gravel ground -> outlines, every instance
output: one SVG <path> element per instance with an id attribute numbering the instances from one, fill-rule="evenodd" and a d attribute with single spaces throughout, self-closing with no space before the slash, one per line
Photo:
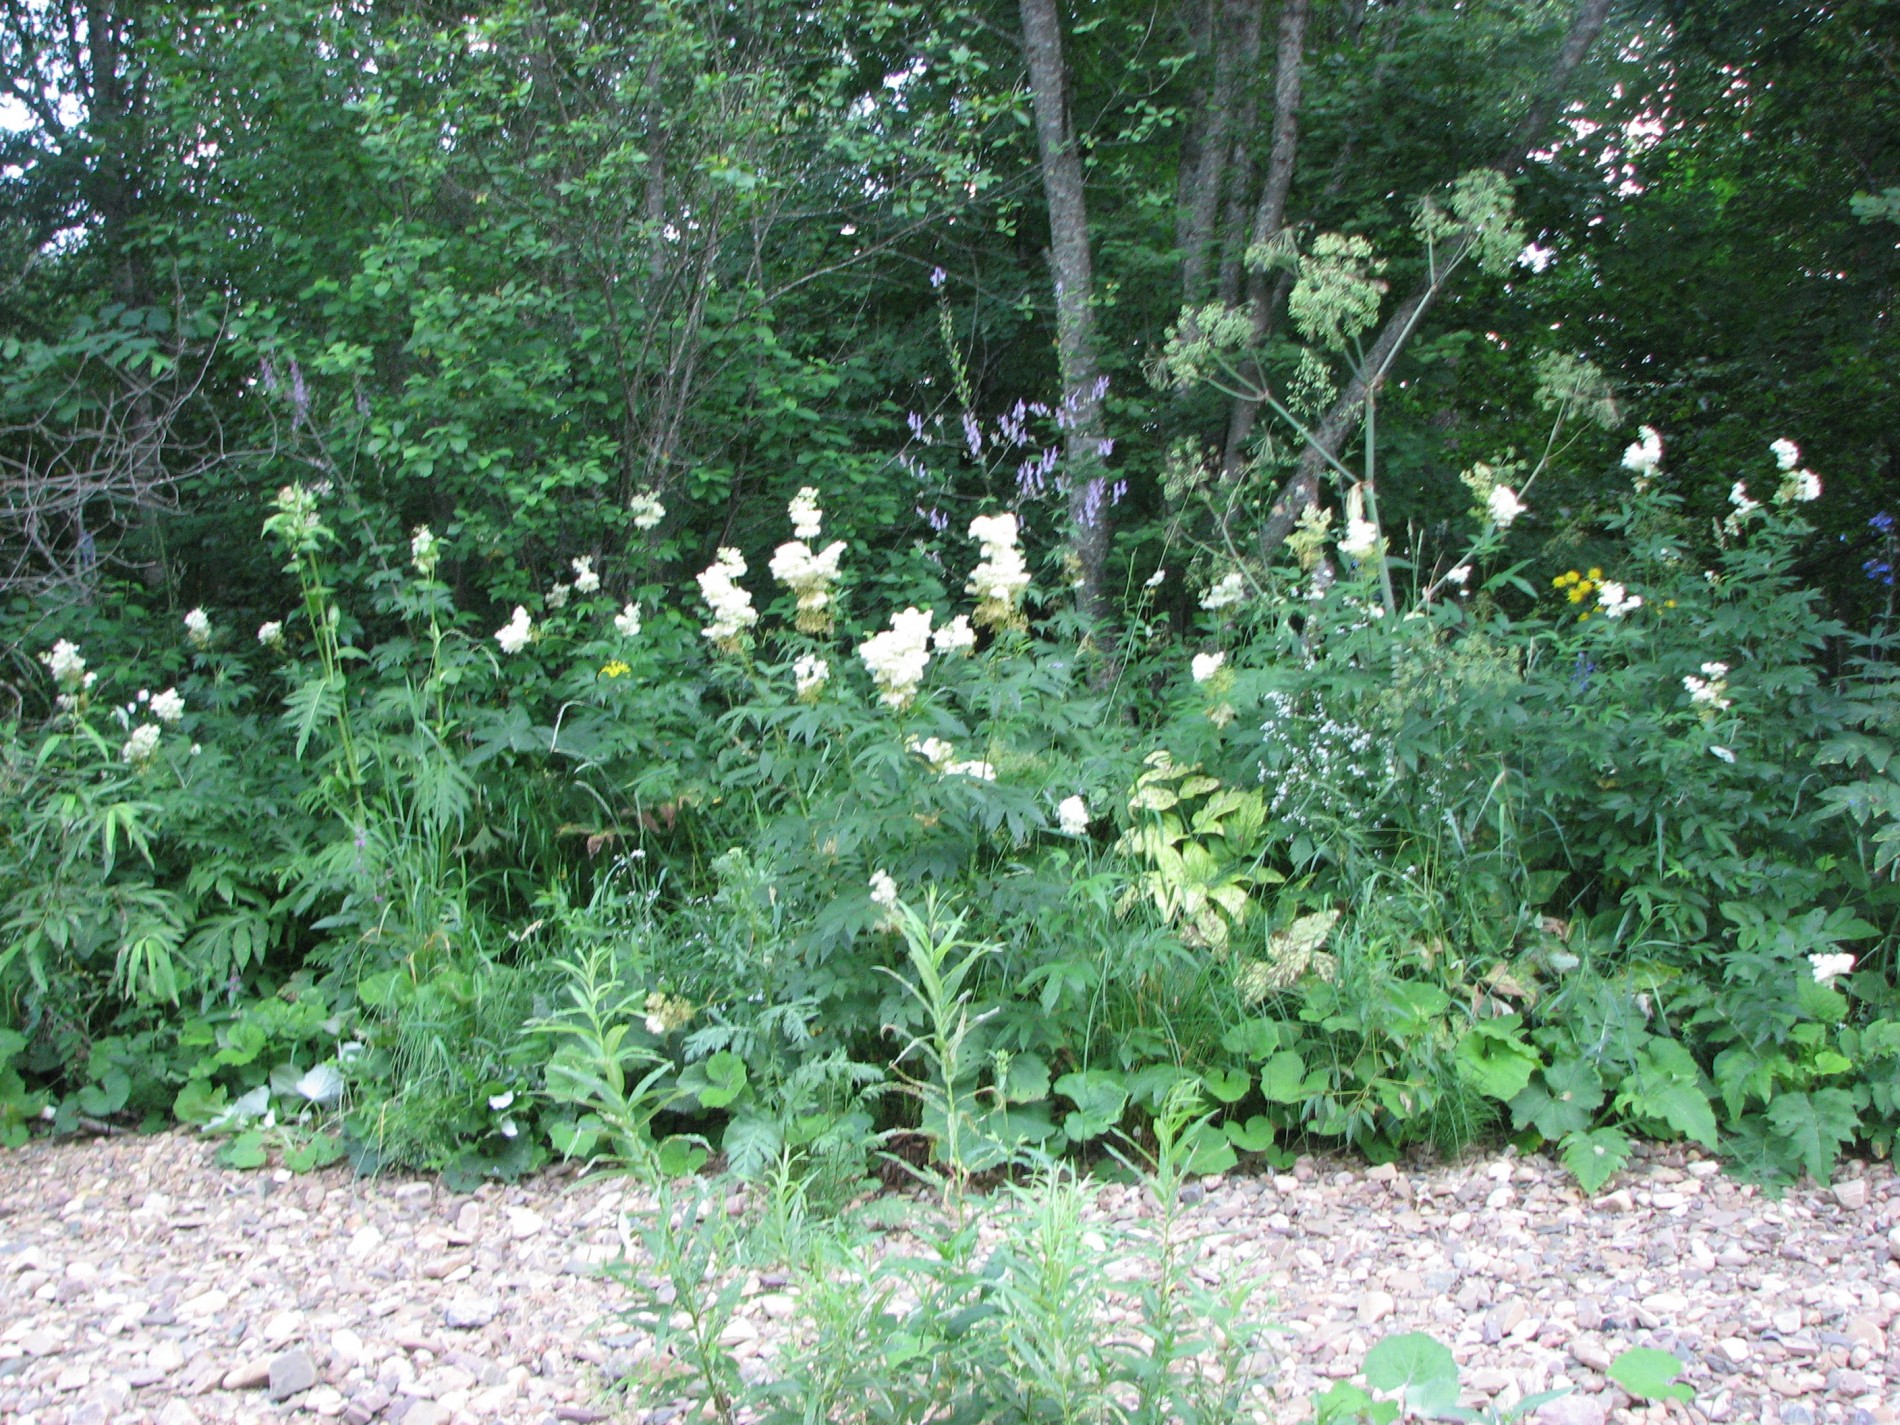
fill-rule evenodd
<path id="1" fill-rule="evenodd" d="M 431 1181 L 222 1170 L 204 1140 L 178 1134 L 29 1146 L 0 1156 L 0 1419 L 22 1425 L 188 1424 L 321 1417 L 425 1425 L 637 1419 L 605 1387 L 646 1345 L 614 1316 L 616 1290 L 597 1270 L 619 1250 L 621 1212 L 639 1206 L 614 1183 L 557 1173 L 460 1197 Z M 1600 1425 L 1612 1419 L 1896 1425 L 1900 1417 L 1900 1188 L 1889 1165 L 1848 1164 L 1832 1188 L 1805 1187 L 1776 1202 L 1679 1148 L 1650 1148 L 1592 1202 L 1550 1161 L 1506 1155 L 1445 1166 L 1376 1168 L 1304 1158 L 1289 1175 L 1206 1179 L 1189 1189 L 1203 1280 L 1257 1282 L 1256 1309 L 1281 1326 L 1271 1422 L 1304 1420 L 1307 1396 L 1332 1378 L 1356 1375 L 1368 1346 L 1394 1331 L 1428 1330 L 1456 1352 L 1473 1405 L 1566 1385 L 1574 1392 L 1537 1417 L 1548 1425 Z M 1638 1344 L 1670 1349 L 1688 1362 L 1695 1405 L 1633 1406 L 1601 1373 L 1617 1351 Z M 737 1354 L 768 1363 L 797 1313 L 785 1293 L 754 1282 L 733 1333 Z M 1094 1201 L 1098 1217 L 1126 1223 L 1145 1211 L 1140 1191 L 1108 1185 Z"/>

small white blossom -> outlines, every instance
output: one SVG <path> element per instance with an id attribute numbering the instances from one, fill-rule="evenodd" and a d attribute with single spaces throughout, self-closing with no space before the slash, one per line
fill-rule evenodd
<path id="1" fill-rule="evenodd" d="M 549 608 L 558 610 L 564 608 L 569 600 L 570 586 L 564 583 L 557 583 L 550 589 L 546 600 Z"/>
<path id="2" fill-rule="evenodd" d="M 814 487 L 807 486 L 800 489 L 790 502 L 788 512 L 793 524 L 793 532 L 797 539 L 806 541 L 815 540 L 819 537 L 822 526 L 822 511 L 819 504 L 819 491 Z"/>
<path id="3" fill-rule="evenodd" d="M 209 617 L 200 606 L 191 610 L 185 615 L 184 620 L 188 639 L 194 647 L 202 649 L 208 647 L 212 638 L 212 630 Z"/>
<path id="4" fill-rule="evenodd" d="M 973 649 L 978 638 L 967 615 L 958 615 L 933 633 L 932 642 L 938 654 L 946 654 Z"/>
<path id="5" fill-rule="evenodd" d="M 1086 802 L 1081 795 L 1071 795 L 1060 802 L 1057 809 L 1058 828 L 1064 835 L 1081 836 L 1087 833 L 1091 818 Z"/>
<path id="6" fill-rule="evenodd" d="M 1165 580 L 1167 573 L 1166 567 L 1158 567 L 1148 579 L 1144 581 L 1143 588 L 1152 590 L 1159 587 Z"/>
<path id="7" fill-rule="evenodd" d="M 1759 508 L 1759 502 L 1749 496 L 1744 482 L 1738 480 L 1732 484 L 1728 500 L 1735 508 L 1738 515 L 1744 516 Z"/>
<path id="8" fill-rule="evenodd" d="M 504 653 L 512 655 L 521 652 L 532 638 L 533 633 L 532 622 L 525 608 L 519 605 L 514 608 L 511 620 L 493 635 Z"/>
<path id="9" fill-rule="evenodd" d="M 801 539 L 781 544 L 775 551 L 769 566 L 772 576 L 796 594 L 795 626 L 802 632 L 817 634 L 831 631 L 831 586 L 839 577 L 840 558 L 846 547 L 845 541 L 835 541 L 816 555 Z"/>
<path id="10" fill-rule="evenodd" d="M 1731 669 L 1726 663 L 1718 661 L 1708 661 L 1701 664 L 1700 671 L 1706 676 L 1713 679 L 1723 679 Z"/>
<path id="11" fill-rule="evenodd" d="M 161 733 L 160 727 L 154 722 L 142 725 L 133 731 L 121 750 L 121 761 L 129 766 L 142 767 L 155 756 Z"/>
<path id="12" fill-rule="evenodd" d="M 1378 550 L 1381 543 L 1376 525 L 1366 519 L 1348 519 L 1345 535 L 1340 540 L 1339 548 L 1341 553 L 1354 560 L 1364 562 Z"/>
<path id="13" fill-rule="evenodd" d="M 1857 959 L 1852 953 L 1841 952 L 1837 953 L 1813 953 L 1808 956 L 1812 969 L 1813 979 L 1817 984 L 1826 985 L 1831 981 L 1852 971 Z"/>
<path id="14" fill-rule="evenodd" d="M 633 639 L 638 637 L 642 628 L 640 609 L 637 601 L 629 601 L 614 618 L 613 622 L 616 629 L 624 638 Z"/>
<path id="15" fill-rule="evenodd" d="M 1794 499 L 1798 502 L 1811 502 L 1819 498 L 1822 492 L 1822 484 L 1819 476 L 1810 470 L 1803 469 L 1794 473 L 1795 488 Z"/>
<path id="16" fill-rule="evenodd" d="M 757 622 L 757 613 L 752 606 L 749 593 L 734 582 L 748 570 L 745 561 L 735 548 L 721 547 L 716 554 L 715 562 L 696 577 L 702 594 L 713 615 L 712 622 L 702 630 L 702 636 L 729 651 L 734 651 L 745 630 Z"/>
<path id="17" fill-rule="evenodd" d="M 600 579 L 593 567 L 593 562 L 591 556 L 578 556 L 571 561 L 570 566 L 574 574 L 573 587 L 575 592 L 583 595 L 595 592 L 600 588 Z"/>
<path id="18" fill-rule="evenodd" d="M 1200 601 L 1200 605 L 1204 610 L 1215 611 L 1241 604 L 1245 600 L 1247 591 L 1244 574 L 1239 571 L 1231 571 L 1209 588 Z"/>
<path id="19" fill-rule="evenodd" d="M 256 636 L 259 643 L 268 648 L 280 648 L 284 640 L 284 625 L 282 621 L 268 621 L 260 625 Z"/>
<path id="20" fill-rule="evenodd" d="M 89 677 L 86 671 L 86 661 L 72 642 L 63 639 L 56 641 L 53 649 L 40 655 L 40 659 L 47 667 L 57 686 L 68 693 L 75 693 L 88 685 Z"/>
<path id="21" fill-rule="evenodd" d="M 637 530 L 650 531 L 656 527 L 664 520 L 666 513 L 665 507 L 651 491 L 643 491 L 633 497 L 629 504 L 633 525 Z"/>
<path id="22" fill-rule="evenodd" d="M 1642 597 L 1628 594 L 1624 586 L 1614 581 L 1606 581 L 1599 586 L 1598 603 L 1606 618 L 1617 619 L 1642 606 Z"/>
<path id="23" fill-rule="evenodd" d="M 1499 484 L 1492 489 L 1486 499 L 1492 523 L 1501 530 L 1507 529 L 1527 508 L 1508 485 Z"/>
<path id="24" fill-rule="evenodd" d="M 873 903 L 887 909 L 894 908 L 898 897 L 896 884 L 889 874 L 882 868 L 877 868 L 870 877 L 870 897 Z"/>
<path id="25" fill-rule="evenodd" d="M 1195 655 L 1191 661 L 1191 674 L 1195 684 L 1204 684 L 1224 667 L 1226 661 L 1224 652 L 1203 653 Z"/>
<path id="26" fill-rule="evenodd" d="M 1779 469 L 1785 472 L 1794 470 L 1800 464 L 1801 454 L 1799 446 L 1794 442 L 1785 438 L 1780 438 L 1770 443 L 1770 449 L 1776 459 Z"/>
<path id="27" fill-rule="evenodd" d="M 944 775 L 956 775 L 965 776 L 984 781 L 995 781 L 996 771 L 992 763 L 981 760 L 964 760 L 951 762 L 942 769 Z"/>
<path id="28" fill-rule="evenodd" d="M 794 663 L 795 695 L 802 699 L 813 698 L 829 679 L 829 667 L 826 660 L 816 655 L 807 653 L 800 656 Z"/>
<path id="29" fill-rule="evenodd" d="M 502 1112 L 511 1106 L 515 1100 L 515 1095 L 511 1090 L 500 1094 L 490 1096 L 488 1100 L 491 1111 Z"/>
<path id="30" fill-rule="evenodd" d="M 906 741 L 906 750 L 924 758 L 935 770 L 941 771 L 948 767 L 955 755 L 954 747 L 945 740 L 933 736 L 922 738 L 913 736 Z"/>
<path id="31" fill-rule="evenodd" d="M 1444 576 L 1446 581 L 1462 588 L 1467 585 L 1473 571 L 1469 564 L 1460 564 L 1452 569 Z"/>
<path id="32" fill-rule="evenodd" d="M 1655 475 L 1661 464 L 1662 448 L 1660 434 L 1653 428 L 1645 425 L 1639 428 L 1639 440 L 1626 448 L 1622 458 L 1623 467 L 1642 477 L 1649 478 Z"/>
<path id="33" fill-rule="evenodd" d="M 412 533 L 411 548 L 412 562 L 417 571 L 425 578 L 431 578 L 438 567 L 440 556 L 440 543 L 426 524 L 418 527 Z"/>
<path id="34" fill-rule="evenodd" d="M 857 652 L 877 684 L 881 702 L 896 709 L 906 706 L 914 695 L 929 660 L 932 612 L 911 607 L 891 615 L 889 629 L 873 635 L 860 645 Z"/>
<path id="35" fill-rule="evenodd" d="M 1000 629 L 1017 623 L 1016 601 L 1029 584 L 1030 576 L 1018 543 L 1019 533 L 1015 514 L 974 517 L 969 527 L 969 537 L 978 543 L 983 557 L 972 571 L 965 588 L 980 599 L 975 622 Z"/>
<path id="36" fill-rule="evenodd" d="M 176 724 L 181 720 L 185 712 L 185 704 L 180 694 L 173 688 L 169 688 L 150 699 L 150 710 L 153 716 L 163 723 Z"/>

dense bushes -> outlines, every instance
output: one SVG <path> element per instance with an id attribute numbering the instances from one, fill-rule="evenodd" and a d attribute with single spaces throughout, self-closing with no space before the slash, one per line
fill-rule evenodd
<path id="1" fill-rule="evenodd" d="M 1196 1170 L 1339 1138 L 1376 1157 L 1502 1135 L 1554 1143 L 1591 1188 L 1624 1160 L 1630 1132 L 1696 1138 L 1767 1180 L 1827 1171 L 1843 1147 L 1891 1145 L 1900 1059 L 1893 975 L 1894 688 L 1884 644 L 1828 624 L 1792 573 L 1814 484 L 1789 447 L 1737 481 L 1730 519 L 1707 533 L 1686 518 L 1647 436 L 1621 509 L 1532 550 L 1509 526 L 1530 495 L 1473 473 L 1475 540 L 1437 572 L 1388 556 L 1376 521 L 1310 522 L 1278 566 L 1217 562 L 1187 647 L 1137 616 L 1113 651 L 1077 634 L 1026 562 L 1015 517 L 977 519 L 895 611 L 854 598 L 856 551 L 824 547 L 817 491 L 801 493 L 767 583 L 729 551 L 697 581 L 710 619 L 648 571 L 655 547 L 573 560 L 568 577 L 491 630 L 455 604 L 459 550 L 426 530 L 384 547 L 339 488 L 285 487 L 266 526 L 285 563 L 284 614 L 253 634 L 215 606 L 173 625 L 114 600 L 63 610 L 0 761 L 4 1131 L 167 1114 L 229 1134 L 233 1161 L 404 1163 L 458 1174 L 511 1173 L 602 1143 L 599 1067 L 574 1077 L 572 1031 L 591 1023 L 613 1073 L 647 1082 L 634 1133 L 702 1135 L 745 1174 L 790 1164 L 847 1183 L 893 1131 L 962 1170 L 1134 1136 L 1185 1086 L 1218 1111 L 1186 1143 Z"/>

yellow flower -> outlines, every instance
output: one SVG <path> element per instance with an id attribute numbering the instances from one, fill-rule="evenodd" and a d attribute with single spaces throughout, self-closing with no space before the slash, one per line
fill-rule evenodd
<path id="1" fill-rule="evenodd" d="M 1587 571 L 1585 577 L 1592 582 L 1600 582 L 1603 577 L 1603 571 L 1597 567 L 1593 567 Z"/>
<path id="2" fill-rule="evenodd" d="M 1580 578 L 1576 570 L 1569 570 L 1553 579 L 1553 586 L 1559 588 L 1575 583 Z"/>
<path id="3" fill-rule="evenodd" d="M 1677 607 L 1677 601 L 1670 599 L 1664 601 L 1664 607 L 1669 608 L 1673 608 Z"/>
<path id="4" fill-rule="evenodd" d="M 615 659 L 604 665 L 600 670 L 601 676 L 611 679 L 618 678 L 631 672 L 630 665 L 620 659 Z"/>
<path id="5" fill-rule="evenodd" d="M 1589 586 L 1580 584 L 1570 588 L 1566 596 L 1569 602 L 1574 604 L 1582 602 L 1589 592 Z"/>

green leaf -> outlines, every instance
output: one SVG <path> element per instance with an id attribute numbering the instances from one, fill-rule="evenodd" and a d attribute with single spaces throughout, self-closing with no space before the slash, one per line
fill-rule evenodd
<path id="1" fill-rule="evenodd" d="M 1011 1056 L 1004 1086 L 1004 1096 L 1008 1102 L 1018 1104 L 1040 1102 L 1048 1098 L 1051 1083 L 1048 1065 L 1041 1057 L 1032 1053 L 1024 1053 Z"/>
<path id="2" fill-rule="evenodd" d="M 1567 1058 L 1545 1067 L 1511 1102 L 1514 1126 L 1520 1129 L 1530 1125 L 1547 1140 L 1556 1141 L 1573 1132 L 1588 1130 L 1606 1095 L 1601 1078 L 1592 1064 L 1582 1058 Z"/>
<path id="3" fill-rule="evenodd" d="M 1231 1119 L 1222 1125 L 1222 1130 L 1233 1145 L 1241 1151 L 1252 1153 L 1263 1153 L 1272 1148 L 1276 1140 L 1276 1130 L 1273 1122 L 1264 1115 L 1253 1115 L 1244 1125 Z"/>
<path id="4" fill-rule="evenodd" d="M 219 1161 L 226 1166 L 239 1169 L 253 1169 L 263 1166 L 267 1159 L 263 1134 L 258 1131 L 248 1131 L 237 1135 L 224 1144 L 218 1154 Z"/>
<path id="5" fill-rule="evenodd" d="M 180 1091 L 174 1100 L 173 1113 L 178 1122 L 194 1125 L 202 1125 L 216 1115 L 225 1106 L 227 1095 L 223 1085 L 215 1085 L 205 1079 L 191 1079 Z"/>
<path id="6" fill-rule="evenodd" d="M 696 1137 L 688 1135 L 673 1135 L 661 1141 L 657 1146 L 656 1160 L 658 1169 L 663 1176 L 670 1178 L 683 1178 L 696 1173 L 704 1166 L 710 1155 L 705 1143 Z"/>
<path id="7" fill-rule="evenodd" d="M 1618 1171 L 1627 1163 L 1630 1152 L 1630 1141 L 1624 1133 L 1613 1127 L 1603 1127 L 1595 1130 L 1574 1132 L 1564 1138 L 1562 1148 L 1563 1160 L 1587 1195 L 1594 1195 Z"/>
<path id="8" fill-rule="evenodd" d="M 1459 1370 L 1450 1349 L 1427 1334 L 1416 1332 L 1387 1337 L 1371 1348 L 1365 1360 L 1364 1377 L 1375 1390 L 1400 1395 L 1408 1408 L 1430 1417 L 1455 1418 L 1459 1393 Z"/>
<path id="9" fill-rule="evenodd" d="M 1513 1014 L 1475 1023 L 1459 1040 L 1454 1050 L 1454 1056 L 1463 1075 L 1479 1092 L 1491 1098 L 1509 1102 L 1524 1089 L 1539 1062 L 1536 1052 L 1522 1040 L 1518 1032 L 1518 1017 Z"/>
<path id="10" fill-rule="evenodd" d="M 1297 1051 L 1289 1049 L 1275 1054 L 1262 1066 L 1260 1086 L 1263 1096 L 1271 1103 L 1292 1104 L 1301 1102 L 1305 1096 L 1304 1083 L 1306 1075 L 1306 1066 Z"/>
<path id="11" fill-rule="evenodd" d="M 1257 1061 L 1268 1058 L 1280 1045 L 1285 1029 L 1281 1021 L 1257 1017 L 1243 1021 L 1227 1030 L 1221 1037 L 1221 1047 L 1229 1053 L 1247 1059 Z"/>
<path id="12" fill-rule="evenodd" d="M 1827 1184 L 1842 1144 L 1853 1141 L 1859 1127 L 1859 1114 L 1850 1090 L 1829 1087 L 1812 1093 L 1785 1091 L 1777 1095 L 1766 1111 L 1768 1119 L 1817 1182 Z"/>
<path id="13" fill-rule="evenodd" d="M 1669 1352 L 1648 1348 L 1632 1348 L 1621 1353 L 1611 1361 L 1605 1374 L 1633 1396 L 1649 1400 L 1669 1400 L 1692 1401 L 1695 1393 L 1688 1385 L 1675 1381 L 1685 1368 L 1685 1363 Z"/>
<path id="14" fill-rule="evenodd" d="M 1192 1125 L 1186 1133 L 1187 1171 L 1196 1176 L 1225 1174 L 1238 1164 L 1238 1156 L 1225 1135 L 1208 1122 L 1203 1121 Z"/>
<path id="15" fill-rule="evenodd" d="M 720 1142 L 731 1171 L 742 1180 L 756 1180 L 777 1160 L 782 1140 L 780 1127 L 776 1119 L 753 1107 L 736 1114 L 728 1124 Z"/>
<path id="16" fill-rule="evenodd" d="M 285 1149 L 283 1157 L 285 1167 L 296 1173 L 303 1173 L 327 1167 L 339 1160 L 344 1154 L 344 1145 L 336 1135 L 317 1132 L 301 1143 L 293 1144 Z"/>
<path id="17" fill-rule="evenodd" d="M 1245 1097 L 1252 1085 L 1251 1076 L 1244 1071 L 1228 1068 L 1212 1068 L 1203 1073 L 1202 1082 L 1211 1097 L 1221 1103 L 1233 1104 Z"/>
<path id="18" fill-rule="evenodd" d="M 720 1109 L 730 1106 L 746 1088 L 747 1073 L 744 1061 L 736 1054 L 729 1051 L 721 1051 L 709 1057 L 702 1066 L 706 1086 L 697 1089 L 700 1106 L 709 1109 Z"/>
<path id="19" fill-rule="evenodd" d="M 1367 1425 L 1388 1425 L 1397 1418 L 1399 1410 L 1397 1402 L 1377 1401 L 1363 1388 L 1341 1380 L 1322 1393 L 1317 1393 L 1311 1398 L 1315 1413 L 1314 1425 Z"/>

